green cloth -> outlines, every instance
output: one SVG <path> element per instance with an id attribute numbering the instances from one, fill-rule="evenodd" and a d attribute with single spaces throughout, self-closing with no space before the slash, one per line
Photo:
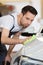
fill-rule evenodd
<path id="1" fill-rule="evenodd" d="M 34 35 L 30 38 L 32 39 L 27 39 L 23 44 L 25 45 L 31 42 L 36 39 L 36 35 Z"/>

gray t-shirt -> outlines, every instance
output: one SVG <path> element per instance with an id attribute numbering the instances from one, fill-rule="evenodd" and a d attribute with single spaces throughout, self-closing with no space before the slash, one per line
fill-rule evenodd
<path id="1" fill-rule="evenodd" d="M 8 29 L 10 31 L 11 30 L 11 32 L 16 32 L 16 31 L 20 31 L 22 29 L 22 26 L 19 26 L 17 21 L 17 13 L 14 13 L 10 15 L 3 16 L 1 19 L 2 20 L 2 24 L 1 27 Z M 14 16 L 14 18 L 11 15 L 13 15 Z M 13 26 L 15 27 L 12 29 Z M 12 30 L 11 29 L 12 29 Z"/>

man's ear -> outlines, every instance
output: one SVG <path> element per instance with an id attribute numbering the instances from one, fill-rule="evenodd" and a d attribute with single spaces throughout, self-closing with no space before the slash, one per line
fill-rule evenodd
<path id="1" fill-rule="evenodd" d="M 19 17 L 22 18 L 23 16 L 22 12 L 21 14 L 20 12 Z"/>

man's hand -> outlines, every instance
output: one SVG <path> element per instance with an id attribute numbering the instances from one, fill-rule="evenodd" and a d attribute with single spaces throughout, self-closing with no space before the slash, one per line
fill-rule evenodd
<path id="1" fill-rule="evenodd" d="M 5 65 L 6 65 L 7 60 L 9 62 L 11 62 L 11 56 L 7 54 L 7 56 L 5 58 Z"/>

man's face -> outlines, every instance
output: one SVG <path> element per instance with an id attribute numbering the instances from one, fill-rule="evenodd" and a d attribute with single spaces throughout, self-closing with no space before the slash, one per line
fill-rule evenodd
<path id="1" fill-rule="evenodd" d="M 24 28 L 29 26 L 32 22 L 34 19 L 35 15 L 30 12 L 27 12 L 26 14 L 22 16 L 21 20 L 21 24 Z"/>

